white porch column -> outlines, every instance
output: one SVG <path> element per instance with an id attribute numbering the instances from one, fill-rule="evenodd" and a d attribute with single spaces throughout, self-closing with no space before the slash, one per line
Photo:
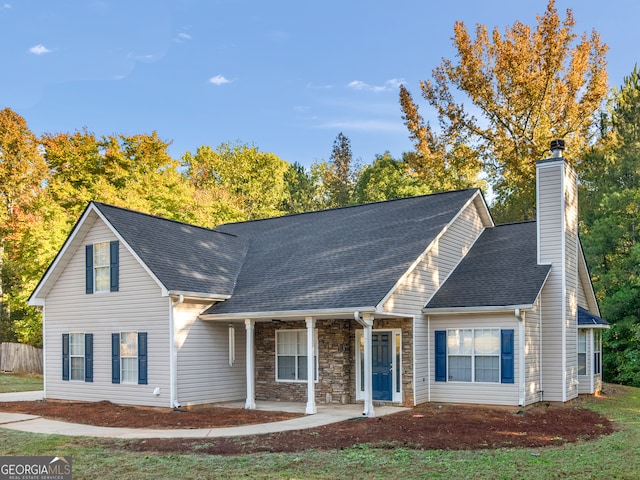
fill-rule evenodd
<path id="1" fill-rule="evenodd" d="M 313 414 L 317 413 L 315 398 L 315 363 L 314 358 L 315 354 L 314 350 L 315 344 L 314 338 L 315 328 L 315 319 L 312 317 L 305 318 L 307 330 L 307 403 L 305 413 L 308 414 Z"/>
<path id="2" fill-rule="evenodd" d="M 255 364 L 254 341 L 254 331 L 255 321 L 252 319 L 245 319 L 246 337 L 246 398 L 245 409 L 256 409 L 255 400 Z"/>
<path id="3" fill-rule="evenodd" d="M 364 329 L 363 333 L 364 337 L 364 404 L 363 415 L 370 417 L 375 417 L 372 395 L 372 338 L 373 316 L 370 314 L 365 314 L 361 321 Z"/>

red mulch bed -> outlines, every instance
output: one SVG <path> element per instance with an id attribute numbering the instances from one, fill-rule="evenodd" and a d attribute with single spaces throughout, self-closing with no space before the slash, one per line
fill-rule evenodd
<path id="1" fill-rule="evenodd" d="M 613 422 L 593 411 L 582 407 L 579 399 L 567 404 L 540 404 L 526 409 L 445 404 L 426 404 L 388 416 L 373 418 L 358 418 L 311 429 L 242 437 L 193 439 L 151 439 L 128 441 L 127 448 L 137 451 L 182 453 L 239 454 L 259 452 L 292 452 L 310 449 L 343 449 L 358 444 L 368 444 L 381 448 L 444 449 L 449 450 L 472 449 L 489 449 L 510 447 L 533 448 L 590 440 L 616 431 Z M 28 413 L 71 422 L 117 427 L 170 428 L 200 428 L 242 425 L 278 421 L 300 416 L 299 414 L 204 406 L 178 411 L 167 409 L 117 405 L 107 402 L 77 403 L 41 401 L 0 403 L 0 411 Z"/>

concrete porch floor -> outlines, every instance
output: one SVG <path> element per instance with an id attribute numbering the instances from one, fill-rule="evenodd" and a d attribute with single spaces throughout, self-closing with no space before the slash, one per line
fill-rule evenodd
<path id="1" fill-rule="evenodd" d="M 363 403 L 351 404 L 324 404 L 316 403 L 317 414 L 325 414 L 330 413 L 335 414 L 341 417 L 350 418 L 358 417 L 362 416 Z M 271 401 L 256 401 L 256 410 L 275 411 L 279 411 L 295 413 L 305 413 L 306 408 L 306 404 L 301 402 Z M 383 416 L 402 411 L 407 409 L 407 407 L 392 406 L 384 405 L 374 405 L 374 409 L 376 416 Z M 244 408 L 245 404 L 244 400 L 228 402 L 213 404 L 217 407 L 240 408 Z"/>

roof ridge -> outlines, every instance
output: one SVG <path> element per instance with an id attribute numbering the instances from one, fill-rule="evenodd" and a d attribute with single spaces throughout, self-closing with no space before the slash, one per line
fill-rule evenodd
<path id="1" fill-rule="evenodd" d="M 479 187 L 471 187 L 461 189 L 430 193 L 431 194 L 413 195 L 383 200 L 334 207 L 302 212 L 292 213 L 271 217 L 241 221 L 225 223 L 218 225 L 220 226 L 244 224 L 269 220 L 285 218 L 334 211 L 361 207 L 406 200 L 413 200 L 428 197 L 433 197 L 446 194 L 469 191 L 480 191 Z"/>
<path id="2" fill-rule="evenodd" d="M 515 225 L 532 223 L 536 223 L 536 220 L 524 220 L 522 221 L 516 221 L 504 223 L 496 225 L 495 224 L 493 228 L 495 228 L 505 226 L 510 226 Z"/>

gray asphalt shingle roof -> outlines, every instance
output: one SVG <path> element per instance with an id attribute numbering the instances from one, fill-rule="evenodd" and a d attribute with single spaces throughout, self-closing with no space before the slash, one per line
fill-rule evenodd
<path id="1" fill-rule="evenodd" d="M 424 308 L 427 312 L 431 308 L 482 307 L 532 304 L 540 291 L 551 266 L 537 264 L 537 238 L 535 222 L 500 225 L 485 230 L 462 261 Z"/>
<path id="2" fill-rule="evenodd" d="M 605 326 L 610 324 L 607 321 L 590 312 L 582 307 L 578 306 L 578 326 L 601 325 Z"/>
<path id="3" fill-rule="evenodd" d="M 232 234 L 249 241 L 249 246 L 232 298 L 211 307 L 204 314 L 227 314 L 231 313 L 352 308 L 377 305 L 431 242 L 477 192 L 476 188 L 355 206 L 241 223 L 222 225 L 216 231 Z"/>
<path id="4" fill-rule="evenodd" d="M 237 276 L 246 252 L 247 242 L 232 235 L 140 213 L 100 203 L 93 202 L 97 208 L 164 286 L 168 291 L 177 291 L 224 295 L 232 294 Z"/>

